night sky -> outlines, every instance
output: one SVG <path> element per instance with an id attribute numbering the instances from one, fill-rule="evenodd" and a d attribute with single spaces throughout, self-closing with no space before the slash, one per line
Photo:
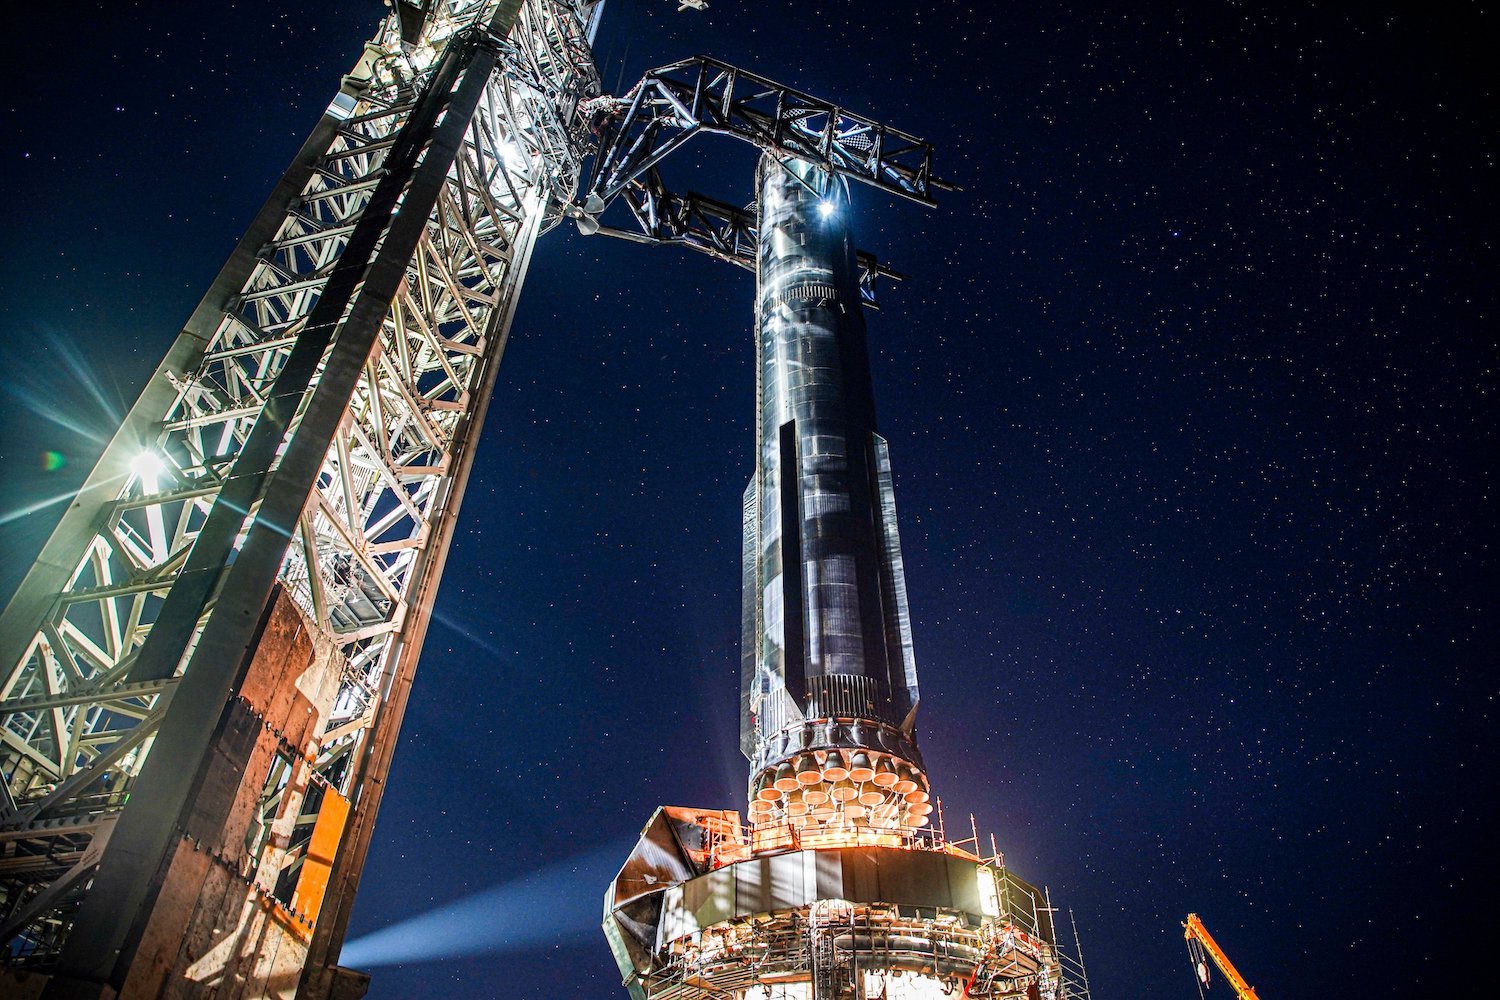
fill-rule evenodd
<path id="1" fill-rule="evenodd" d="M 910 276 L 869 319 L 881 428 L 891 444 L 923 701 L 919 736 L 950 826 L 995 833 L 1012 867 L 1075 913 L 1097 998 L 1195 997 L 1179 924 L 1194 909 L 1264 998 L 1473 995 L 1497 925 L 1495 491 L 1497 102 L 1482 43 L 1496 15 L 1471 2 L 1415 7 L 1198 3 L 1092 6 L 711 1 L 710 11 L 676 13 L 674 0 L 613 1 L 597 46 L 610 91 L 650 67 L 701 52 L 741 65 L 933 140 L 940 174 L 963 186 L 932 211 L 857 187 L 858 241 Z M 605 880 L 655 805 L 741 806 L 745 764 L 737 749 L 740 497 L 753 464 L 752 277 L 706 257 L 580 236 L 568 225 L 539 246 L 481 446 L 350 934 L 351 940 L 433 909 L 443 913 L 385 938 L 431 959 L 376 968 L 372 997 L 624 998 L 596 920 Z M 6 208 L 0 260 L 1 592 L 11 592 L 58 512 L 14 513 L 75 486 L 322 109 L 384 9 L 374 0 L 326 3 L 42 5 L 11 16 L 0 165 Z M 665 167 L 674 184 L 734 203 L 750 199 L 753 149 L 706 136 Z"/>

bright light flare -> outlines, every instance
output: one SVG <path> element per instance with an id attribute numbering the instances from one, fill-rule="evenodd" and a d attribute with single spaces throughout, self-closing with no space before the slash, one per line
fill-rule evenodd
<path id="1" fill-rule="evenodd" d="M 828 200 L 821 200 L 818 205 L 817 209 L 820 217 L 825 220 L 831 217 L 836 210 L 835 204 Z"/>
<path id="2" fill-rule="evenodd" d="M 130 468 L 132 476 L 139 480 L 148 491 L 156 490 L 161 473 L 165 470 L 165 465 L 160 456 L 154 451 L 147 450 L 139 453 L 131 459 Z"/>
<path id="3" fill-rule="evenodd" d="M 497 151 L 508 172 L 512 174 L 523 174 L 529 165 L 529 157 L 526 150 L 520 145 L 514 137 L 507 137 L 499 140 L 497 144 Z"/>

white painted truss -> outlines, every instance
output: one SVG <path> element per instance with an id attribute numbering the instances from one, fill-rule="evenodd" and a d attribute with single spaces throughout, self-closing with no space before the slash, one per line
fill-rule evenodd
<path id="1" fill-rule="evenodd" d="M 59 944 L 67 922 L 54 914 L 82 880 L 133 788 L 197 642 L 225 594 L 213 591 L 169 671 L 141 677 L 140 654 L 229 480 L 249 474 L 276 475 L 286 444 L 260 469 L 245 470 L 241 450 L 267 409 L 268 395 L 329 283 L 450 40 L 515 3 L 449 1 L 427 20 L 420 39 L 403 44 L 397 14 L 386 22 L 117 434 L 0 622 L 0 938 L 21 937 L 43 952 Z M 596 3 L 526 0 L 507 35 L 488 38 L 498 58 L 354 388 L 300 515 L 280 527 L 286 546 L 278 579 L 343 654 L 343 678 L 332 719 L 311 754 L 341 793 L 352 796 L 357 769 L 336 763 L 363 751 L 379 719 L 397 655 L 421 638 L 461 487 L 533 243 L 575 196 L 583 150 L 575 122 L 578 103 L 599 93 L 588 37 Z M 222 575 L 241 551 L 260 501 L 245 510 Z M 321 376 L 321 365 L 284 434 L 292 442 Z"/>

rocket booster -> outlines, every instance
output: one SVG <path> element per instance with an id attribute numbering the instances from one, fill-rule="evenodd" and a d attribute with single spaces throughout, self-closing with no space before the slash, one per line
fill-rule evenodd
<path id="1" fill-rule="evenodd" d="M 1064 973 L 1047 896 L 1009 872 L 1000 857 L 980 858 L 977 832 L 971 849 L 946 841 L 942 822 L 927 830 L 934 809 L 914 733 L 917 687 L 886 441 L 878 435 L 847 189 L 843 180 L 810 163 L 764 157 L 758 169 L 756 468 L 743 499 L 742 748 L 751 762 L 747 832 L 738 810 L 660 807 L 604 897 L 604 932 L 634 1000 L 839 1000 L 1058 997 L 1080 994 Z"/>
<path id="2" fill-rule="evenodd" d="M 920 786 L 920 804 L 926 800 L 926 781 L 913 735 L 918 693 L 887 445 L 877 432 L 847 183 L 811 164 L 765 157 L 757 170 L 759 221 L 756 330 L 758 361 L 757 470 L 744 495 L 742 682 L 742 749 L 751 762 L 751 795 L 761 820 L 812 816 L 829 807 L 818 795 L 858 781 Z M 856 818 L 862 825 L 921 825 L 906 804 L 882 801 L 876 812 Z M 807 807 L 793 810 L 793 793 L 813 792 Z"/>

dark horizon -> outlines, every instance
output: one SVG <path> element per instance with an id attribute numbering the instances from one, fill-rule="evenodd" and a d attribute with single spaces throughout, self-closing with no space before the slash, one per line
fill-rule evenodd
<path id="1" fill-rule="evenodd" d="M 1195 996 L 1179 922 L 1196 910 L 1262 997 L 1468 993 L 1479 978 L 1497 865 L 1481 844 L 1496 815 L 1494 489 L 1485 454 L 1495 452 L 1495 88 L 1479 45 L 1495 15 L 1468 4 L 1435 19 L 1397 8 L 1078 8 L 970 13 L 873 2 L 732 4 L 676 13 L 676 0 L 612 2 L 597 45 L 607 88 L 695 52 L 713 55 L 933 140 L 938 173 L 964 187 L 929 210 L 854 186 L 855 239 L 911 279 L 882 287 L 882 309 L 867 316 L 880 430 L 889 440 L 922 698 L 918 739 L 951 830 L 972 812 L 1018 872 L 1075 913 L 1099 998 Z M 393 934 L 420 947 L 375 972 L 370 997 L 624 997 L 595 913 L 609 867 L 658 803 L 743 808 L 746 764 L 738 749 L 740 495 L 754 466 L 753 280 L 741 270 L 685 252 L 583 237 L 567 224 L 539 244 L 506 354 L 355 912 L 351 941 L 451 903 L 455 920 Z M 7 600 L 57 517 L 56 505 L 80 480 L 386 10 L 374 0 L 342 0 L 314 8 L 148 9 L 33 10 L 12 58 L 3 183 L 12 196 L 0 265 L 0 456 L 10 471 L 0 512 Z M 704 136 L 669 167 L 684 185 L 726 202 L 749 201 L 756 154 L 747 146 Z"/>

